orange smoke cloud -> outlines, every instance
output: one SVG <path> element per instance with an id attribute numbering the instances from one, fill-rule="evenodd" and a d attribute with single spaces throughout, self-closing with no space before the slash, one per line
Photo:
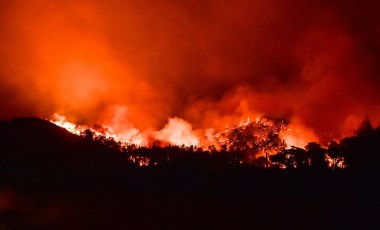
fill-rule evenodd
<path id="1" fill-rule="evenodd" d="M 368 115 L 375 125 L 380 123 L 379 92 L 380 17 L 376 11 L 380 4 L 375 1 L 359 2 L 352 0 L 331 3 L 315 0 L 306 2 L 295 0 L 285 2 L 277 0 L 263 1 L 250 1 L 240 0 L 229 3 L 212 0 L 175 2 L 166 0 L 157 2 L 112 0 L 108 1 L 27 1 L 19 2 L 5 0 L 0 9 L 0 91 L 1 119 L 17 116 L 31 116 L 48 117 L 57 112 L 78 123 L 89 124 L 101 124 L 129 137 L 141 135 L 148 130 L 159 130 L 167 138 L 178 135 L 165 130 L 175 128 L 175 122 L 180 122 L 189 134 L 193 130 L 213 128 L 220 129 L 231 123 L 263 115 L 287 120 L 296 127 L 312 139 L 339 138 L 346 135 Z M 171 121 L 164 127 L 170 117 L 179 117 Z"/>

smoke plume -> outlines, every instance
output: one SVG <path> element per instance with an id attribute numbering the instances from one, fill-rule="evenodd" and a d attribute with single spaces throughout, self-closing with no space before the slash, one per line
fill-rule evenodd
<path id="1" fill-rule="evenodd" d="M 16 1 L 4 0 L 0 6 L 0 102 L 2 119 L 20 116 L 37 116 L 46 118 L 57 112 L 78 123 L 89 124 L 110 124 L 116 129 L 160 130 L 161 134 L 172 137 L 173 133 L 164 131 L 179 122 L 194 130 L 214 128 L 218 129 L 248 117 L 263 116 L 283 119 L 289 122 L 290 126 L 320 140 L 327 138 L 339 138 L 350 133 L 367 115 L 376 126 L 380 121 L 380 65 L 380 16 L 378 12 L 380 5 L 378 1 L 341 0 L 330 2 L 319 0 L 306 1 L 294 0 L 217 1 L 213 0 L 181 1 L 110 0 L 58 1 L 43 0 Z"/>

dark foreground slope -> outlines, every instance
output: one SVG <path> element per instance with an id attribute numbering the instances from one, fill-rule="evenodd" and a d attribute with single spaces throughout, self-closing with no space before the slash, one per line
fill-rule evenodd
<path id="1" fill-rule="evenodd" d="M 143 168 L 134 167 L 128 164 L 124 155 L 105 146 L 74 135 L 46 121 L 34 118 L 21 118 L 0 123 L 0 229 L 379 229 L 379 198 L 378 179 L 373 170 L 366 171 L 296 170 L 291 171 L 260 169 L 249 167 L 230 167 L 218 168 L 174 163 L 162 166 Z"/>

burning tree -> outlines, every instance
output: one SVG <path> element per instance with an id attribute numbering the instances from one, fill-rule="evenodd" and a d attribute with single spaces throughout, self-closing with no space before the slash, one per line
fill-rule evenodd
<path id="1" fill-rule="evenodd" d="M 264 155 L 267 153 L 271 154 L 276 153 L 285 149 L 286 145 L 284 140 L 280 138 L 280 132 L 286 128 L 287 124 L 285 121 L 273 119 L 265 117 L 259 117 L 254 121 L 247 119 L 246 121 L 227 129 L 223 132 L 217 134 L 216 137 L 221 146 L 225 146 L 229 152 L 242 153 L 248 154 L 250 158 Z"/>

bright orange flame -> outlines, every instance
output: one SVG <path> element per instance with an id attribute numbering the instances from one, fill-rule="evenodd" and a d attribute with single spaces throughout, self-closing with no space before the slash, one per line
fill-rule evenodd
<path id="1" fill-rule="evenodd" d="M 310 142 L 318 142 L 318 139 L 314 132 L 303 125 L 299 123 L 290 123 L 287 128 L 287 129 L 282 132 L 281 131 L 281 136 L 289 147 L 293 146 L 298 147 L 304 147 Z"/>
<path id="2" fill-rule="evenodd" d="M 50 121 L 58 126 L 63 128 L 70 132 L 71 133 L 78 135 L 80 135 L 80 134 L 83 129 L 83 131 L 86 130 L 79 127 L 79 126 L 66 120 L 66 117 L 64 116 L 58 115 L 60 114 L 55 113 L 50 120 Z"/>
<path id="3" fill-rule="evenodd" d="M 118 132 L 115 131 L 115 128 L 110 125 L 106 125 L 99 127 L 95 128 L 85 125 L 78 125 L 73 123 L 66 120 L 66 117 L 55 113 L 49 121 L 61 127 L 74 134 L 79 135 L 87 129 L 93 132 L 95 136 L 103 136 L 107 138 L 111 138 L 118 142 L 120 142 L 124 145 L 129 144 L 134 144 L 140 146 L 147 146 L 150 144 L 148 140 L 152 138 L 152 137 L 156 140 L 162 141 L 168 143 L 172 145 L 182 146 L 199 146 L 200 144 L 199 140 L 195 133 L 192 130 L 191 124 L 179 118 L 169 118 L 168 124 L 161 130 L 159 131 L 141 133 L 137 128 L 122 129 Z"/>
<path id="4" fill-rule="evenodd" d="M 146 131 L 142 132 L 138 129 L 129 124 L 120 124 L 127 121 L 119 117 L 124 114 L 117 113 L 111 122 L 105 125 L 94 127 L 84 125 L 80 125 L 67 121 L 65 116 L 55 113 L 49 121 L 61 127 L 74 134 L 79 135 L 87 129 L 91 130 L 95 136 L 103 136 L 107 138 L 111 138 L 123 145 L 133 144 L 139 146 L 149 146 L 154 141 L 158 141 L 164 144 L 168 144 L 178 146 L 188 146 L 201 147 L 206 150 L 211 145 L 220 150 L 222 145 L 230 146 L 233 145 L 234 138 L 239 138 L 238 136 L 234 137 L 230 136 L 232 132 L 236 132 L 236 129 L 244 130 L 248 129 L 250 125 L 254 125 L 256 143 L 248 143 L 248 147 L 254 144 L 261 145 L 260 150 L 264 152 L 274 153 L 279 149 L 275 148 L 271 149 L 273 143 L 269 143 L 270 135 L 277 135 L 280 139 L 284 140 L 285 147 L 289 147 L 293 146 L 300 147 L 304 147 L 308 142 L 317 140 L 315 134 L 300 124 L 295 123 L 287 125 L 283 122 L 275 122 L 269 119 L 259 116 L 253 121 L 249 118 L 240 122 L 234 126 L 226 126 L 225 130 L 216 132 L 214 128 L 210 128 L 203 130 L 194 131 L 190 123 L 178 117 L 170 118 L 164 128 L 158 131 Z"/>
<path id="5" fill-rule="evenodd" d="M 157 132 L 155 132 L 155 135 L 156 139 L 168 142 L 171 144 L 181 146 L 179 145 L 190 146 L 199 146 L 200 144 L 199 138 L 198 138 L 192 130 L 192 128 L 191 124 L 180 118 L 174 117 L 176 118 L 169 118 L 168 122 L 163 129 Z"/>
<path id="6" fill-rule="evenodd" d="M 182 147 L 199 147 L 206 151 L 214 149 L 219 151 L 223 149 L 230 151 L 246 151 L 248 159 L 231 163 L 234 164 L 240 164 L 252 162 L 260 157 L 265 157 L 268 161 L 265 167 L 277 167 L 284 170 L 287 166 L 277 162 L 271 162 L 268 156 L 282 151 L 294 147 L 304 148 L 309 142 L 317 140 L 315 134 L 306 128 L 300 123 L 287 124 L 283 121 L 274 120 L 260 116 L 253 120 L 248 118 L 233 126 L 226 126 L 225 130 L 218 132 L 211 128 L 195 132 L 190 123 L 178 117 L 170 118 L 164 128 L 158 131 L 149 131 L 141 132 L 129 124 L 123 128 L 119 121 L 125 121 L 125 119 L 121 119 L 119 113 L 113 120 L 114 126 L 109 124 L 108 125 L 92 127 L 85 125 L 80 125 L 67 121 L 65 116 L 55 113 L 49 121 L 59 126 L 76 135 L 83 135 L 87 129 L 93 133 L 93 138 L 101 137 L 110 138 L 125 147 L 133 145 L 140 147 L 148 147 L 158 142 L 161 145 L 172 145 Z M 157 165 L 157 162 L 153 162 L 149 157 L 137 155 L 130 155 L 128 161 L 140 167 Z M 325 154 L 325 160 L 330 168 L 339 168 L 343 169 L 347 166 L 344 157 L 339 157 L 334 159 Z"/>

